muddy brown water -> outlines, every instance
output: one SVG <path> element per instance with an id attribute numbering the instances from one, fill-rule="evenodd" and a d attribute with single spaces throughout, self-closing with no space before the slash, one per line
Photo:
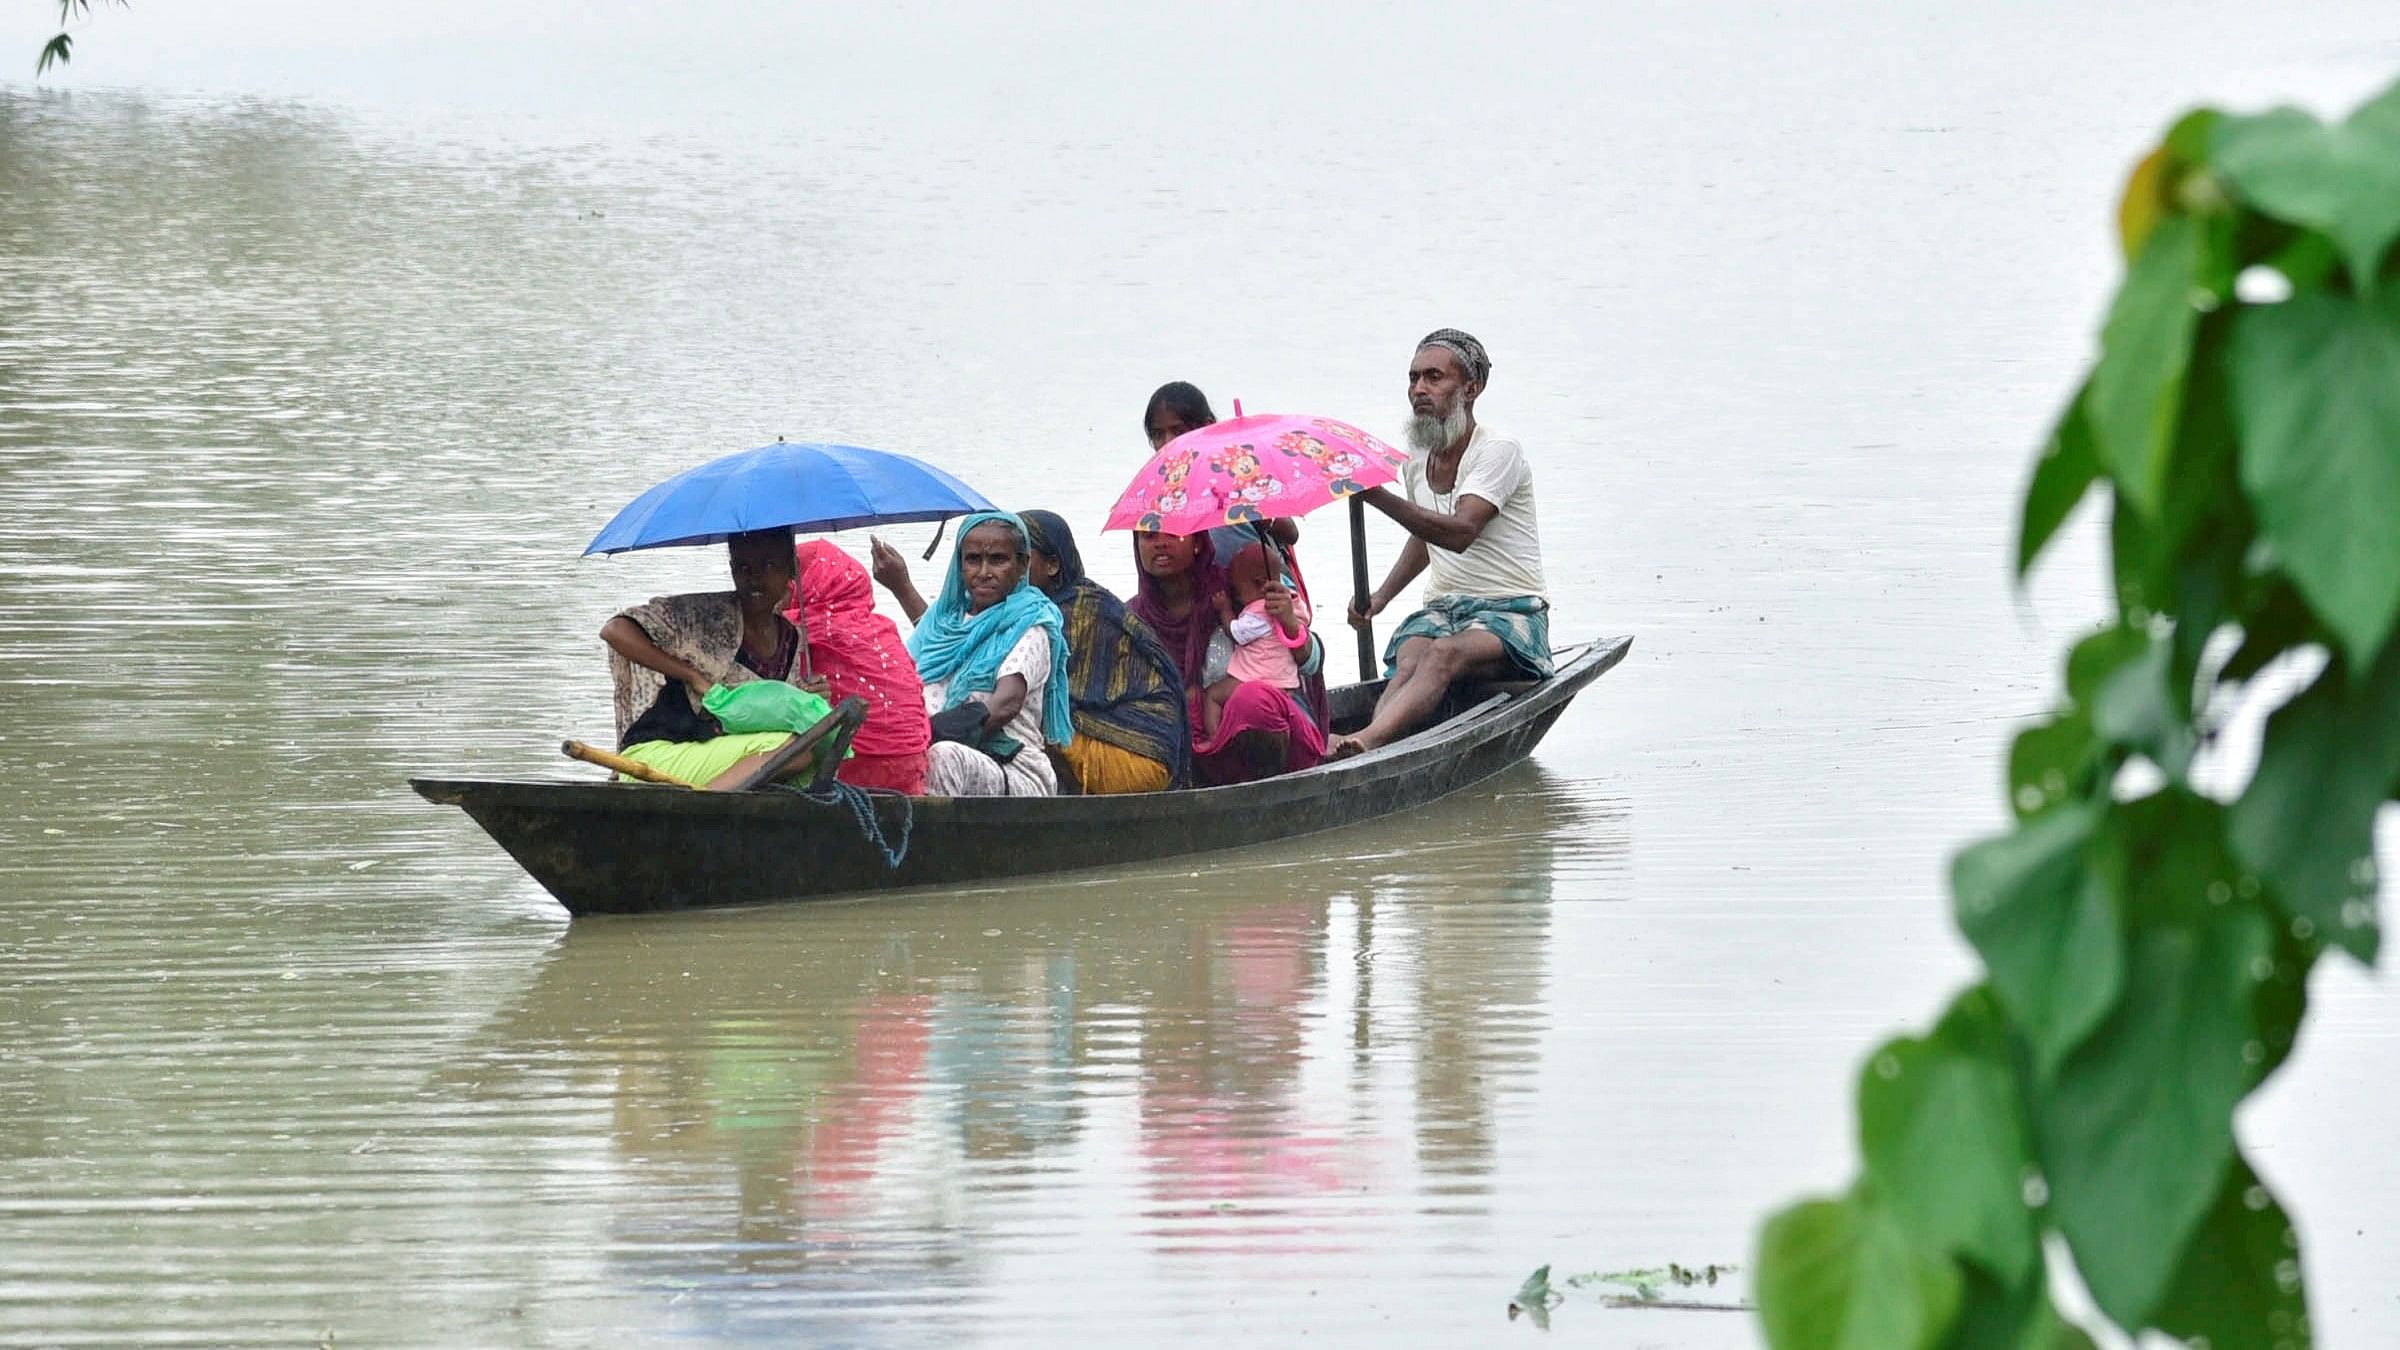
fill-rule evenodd
<path id="1" fill-rule="evenodd" d="M 2008 727 L 2050 699 L 2053 653 L 2098 610 L 2088 530 L 2021 596 L 2005 576 L 2011 497 L 2112 282 L 2107 206 L 2128 157 L 2192 99 L 2349 101 L 2400 65 L 2363 5 L 2039 7 L 1903 15 L 1880 6 L 1141 10 L 1098 5 L 693 15 L 441 3 L 367 16 L 261 3 L 103 13 L 64 81 L 0 89 L 0 1342 L 23 1344 L 1048 1343 L 1063 1326 L 1095 1342 L 1498 1344 L 1524 1274 L 1742 1262 L 1769 1206 L 1847 1175 L 1851 1075 L 1875 1036 L 1927 1020 L 1968 969 L 1942 900 L 1947 854 L 2001 819 L 1996 766 Z M 1441 323 L 1477 330 L 1499 362 L 1486 413 L 1534 457 L 1561 638 L 1634 632 L 1635 654 L 1570 709 L 1533 762 L 1435 807 L 1331 839 L 944 894 L 573 927 L 470 823 L 407 792 L 412 771 L 568 775 L 555 741 L 607 730 L 597 624 L 624 601 L 716 582 L 712 554 L 575 557 L 609 512 L 659 475 L 778 435 L 846 439 L 937 457 L 1003 502 L 1062 510 L 1105 581 L 1129 580 L 1127 549 L 1095 526 L 1140 451 L 1135 414 L 1156 382 L 1390 426 L 1410 341 Z M 2297 1216 L 2327 1344 L 2374 1344 L 2400 1332 L 2395 1005 L 2383 985 L 2330 964 L 2295 1062 L 2241 1126 Z M 1739 1315 L 1610 1309 L 1587 1296 L 1555 1312 L 1549 1337 L 1594 1345 L 1750 1345 Z M 1303 541 L 1329 590 L 1346 570 L 1329 520 Z M 30 6 L 0 29 L 0 63 L 39 44 Z"/>

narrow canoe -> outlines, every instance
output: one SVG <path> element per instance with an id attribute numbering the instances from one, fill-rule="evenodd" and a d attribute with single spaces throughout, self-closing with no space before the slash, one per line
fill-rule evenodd
<path id="1" fill-rule="evenodd" d="M 1552 679 L 1475 686 L 1455 691 L 1445 717 L 1427 729 L 1375 752 L 1258 782 L 1169 793 L 1099 797 L 866 799 L 888 844 L 907 843 L 897 866 L 867 834 L 850 804 L 786 791 L 714 793 L 639 784 L 417 778 L 411 784 L 426 800 L 460 807 L 573 915 L 628 914 L 814 899 L 909 887 L 946 885 L 1120 864 L 1235 847 L 1335 829 L 1425 805 L 1524 760 L 1579 691 L 1624 659 L 1632 639 L 1619 637 L 1560 652 Z M 1374 681 L 1331 691 L 1336 728 L 1361 725 L 1382 685 Z"/>

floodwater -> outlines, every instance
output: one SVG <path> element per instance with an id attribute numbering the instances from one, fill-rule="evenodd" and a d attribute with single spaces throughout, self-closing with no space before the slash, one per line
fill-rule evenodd
<path id="1" fill-rule="evenodd" d="M 2098 611 L 2088 532 L 2021 595 L 2005 577 L 2012 495 L 2114 280 L 2107 221 L 2121 170 L 2173 112 L 2199 98 L 2343 105 L 2400 67 L 2380 6 L 1458 6 L 986 7 L 314 6 L 104 9 L 63 80 L 0 85 L 0 1334 L 8 1344 L 1052 1343 L 1494 1344 L 1546 1335 L 1503 1314 L 1524 1275 L 1742 1262 L 1769 1207 L 1848 1176 L 1851 1077 L 1875 1036 L 1928 1021 L 1969 968 L 1945 918 L 1945 858 L 2002 819 L 1997 766 L 2009 725 L 2047 705 L 2055 652 Z M 1533 762 L 1443 804 L 1337 838 L 951 894 L 575 926 L 464 819 L 407 791 L 415 772 L 572 775 L 554 744 L 608 725 L 596 626 L 620 603 L 716 581 L 712 553 L 576 558 L 608 513 L 659 475 L 784 434 L 926 453 L 1007 503 L 1061 509 L 1112 583 L 1131 565 L 1095 525 L 1139 453 L 1138 405 L 1156 382 L 1391 426 L 1412 339 L 1443 323 L 1477 330 L 1499 363 L 1484 411 L 1535 458 L 1561 638 L 1633 632 L 1634 656 L 1577 701 Z M 2400 1334 L 2397 1005 L 2384 985 L 2329 961 L 2302 1052 L 2241 1125 L 2296 1215 L 2327 1344 L 2384 1344 Z M 1551 1320 L 1559 1344 L 1753 1344 L 1740 1313 L 1610 1308 L 1586 1285 Z M 48 35 L 25 5 L 0 25 L 0 70 Z M 1309 522 L 1304 554 L 1340 576 L 1334 523 Z"/>

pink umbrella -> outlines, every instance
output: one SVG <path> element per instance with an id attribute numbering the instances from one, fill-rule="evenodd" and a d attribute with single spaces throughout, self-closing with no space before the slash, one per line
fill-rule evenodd
<path id="1" fill-rule="evenodd" d="M 1222 526 L 1305 514 L 1341 498 L 1396 480 L 1408 456 L 1352 425 L 1334 419 L 1289 415 L 1242 415 L 1237 402 L 1234 418 L 1190 431 L 1161 447 L 1136 475 L 1105 522 L 1105 530 L 1128 529 L 1187 535 Z"/>
<path id="2" fill-rule="evenodd" d="M 1300 516 L 1338 499 L 1350 498 L 1354 598 L 1363 608 L 1367 593 L 1363 509 L 1355 494 L 1396 480 L 1408 456 L 1344 421 L 1296 415 L 1244 415 L 1237 400 L 1234 418 L 1187 432 L 1160 448 L 1135 476 L 1103 527 L 1189 535 L 1227 524 L 1254 524 L 1266 518 Z M 1362 628 L 1357 635 L 1361 681 L 1374 678 L 1374 645 L 1371 631 Z"/>

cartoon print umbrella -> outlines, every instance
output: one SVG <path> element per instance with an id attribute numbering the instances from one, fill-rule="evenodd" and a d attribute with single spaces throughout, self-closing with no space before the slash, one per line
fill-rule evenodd
<path id="1" fill-rule="evenodd" d="M 1135 476 L 1103 527 L 1190 535 L 1216 527 L 1305 514 L 1338 499 L 1349 498 L 1355 601 L 1364 608 L 1367 589 L 1363 509 L 1355 494 L 1396 481 L 1407 455 L 1352 425 L 1335 419 L 1294 415 L 1244 415 L 1237 400 L 1233 418 L 1185 433 L 1160 448 Z M 1370 627 L 1357 632 L 1361 681 L 1373 679 L 1374 643 Z"/>
<path id="2" fill-rule="evenodd" d="M 1103 527 L 1190 535 L 1223 525 L 1254 524 L 1267 518 L 1300 516 L 1339 499 L 1395 481 L 1408 456 L 1345 421 L 1298 415 L 1242 415 L 1237 402 L 1234 418 L 1190 431 L 1161 447 L 1133 478 Z"/>

